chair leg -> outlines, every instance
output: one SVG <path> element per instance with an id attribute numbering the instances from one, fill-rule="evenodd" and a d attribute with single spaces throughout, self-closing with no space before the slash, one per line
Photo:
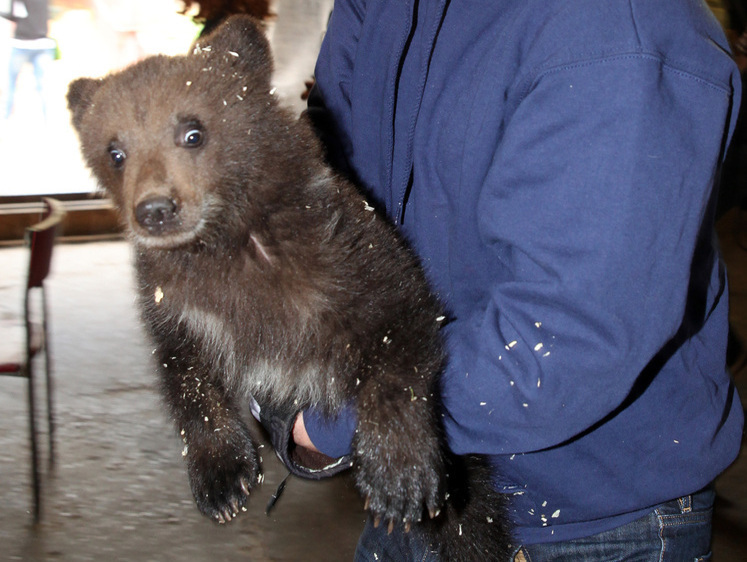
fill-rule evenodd
<path id="1" fill-rule="evenodd" d="M 51 359 L 50 361 L 47 351 L 47 356 L 45 357 L 46 365 L 46 379 L 47 401 L 48 440 L 49 444 L 49 464 L 51 468 L 55 463 L 55 428 L 56 430 L 54 411 L 53 388 L 54 384 L 51 374 Z"/>
<path id="2" fill-rule="evenodd" d="M 54 401 L 53 397 L 54 385 L 52 374 L 52 363 L 51 352 L 49 344 L 50 340 L 48 336 L 48 326 L 47 324 L 48 312 L 46 296 L 46 291 L 42 289 L 41 300 L 41 304 L 43 308 L 43 329 L 44 345 L 45 367 L 47 410 L 48 433 L 49 453 L 49 466 L 52 467 L 55 463 L 55 428 Z"/>
<path id="3" fill-rule="evenodd" d="M 33 512 L 34 522 L 38 523 L 40 519 L 40 508 L 41 496 L 38 446 L 37 442 L 36 423 L 35 382 L 33 366 L 33 361 L 29 361 L 27 365 L 28 373 L 28 392 L 29 414 L 30 444 L 31 442 L 31 457 L 33 500 Z"/>

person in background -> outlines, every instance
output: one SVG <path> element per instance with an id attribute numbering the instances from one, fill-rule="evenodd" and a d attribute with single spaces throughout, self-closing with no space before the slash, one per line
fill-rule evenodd
<path id="1" fill-rule="evenodd" d="M 18 77 L 25 64 L 32 64 L 36 83 L 36 88 L 40 98 L 42 113 L 45 119 L 47 114 L 46 97 L 46 74 L 49 64 L 54 60 L 56 48 L 56 42 L 48 36 L 49 4 L 48 0 L 12 0 L 10 13 L 6 14 L 0 13 L 1 16 L 14 22 L 15 29 L 11 44 L 9 63 L 8 87 L 5 111 L 5 119 L 9 118 L 13 111 Z"/>
<path id="2" fill-rule="evenodd" d="M 741 92 L 740 77 L 722 30 L 703 0 L 517 0 L 462 2 L 443 0 L 337 0 L 317 63 L 308 113 L 322 132 L 331 162 L 359 183 L 398 226 L 418 253 L 435 291 L 447 306 L 451 320 L 443 331 L 450 358 L 441 381 L 444 429 L 453 452 L 487 454 L 494 467 L 494 486 L 510 496 L 509 516 L 514 526 L 514 560 L 700 560 L 709 557 L 714 479 L 735 459 L 741 444 L 744 410 L 725 365 L 728 324 L 727 281 L 713 230 L 718 175 L 736 122 Z M 355 431 L 354 407 L 329 420 L 312 410 L 292 414 L 292 437 L 298 445 L 336 458 L 350 453 Z M 356 560 L 433 560 L 430 547 L 413 531 L 379 529 L 369 520 L 358 545 Z"/>

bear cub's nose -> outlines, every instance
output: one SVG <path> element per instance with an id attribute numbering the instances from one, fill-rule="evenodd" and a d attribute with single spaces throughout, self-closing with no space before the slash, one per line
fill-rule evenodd
<path id="1" fill-rule="evenodd" d="M 137 205 L 135 211 L 135 217 L 138 223 L 151 234 L 156 235 L 163 234 L 171 230 L 178 225 L 178 205 L 174 199 L 166 196 L 155 196 L 144 200 Z"/>

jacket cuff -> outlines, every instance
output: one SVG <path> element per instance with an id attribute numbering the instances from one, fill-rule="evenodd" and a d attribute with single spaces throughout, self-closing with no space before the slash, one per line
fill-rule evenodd
<path id="1" fill-rule="evenodd" d="M 277 456 L 292 474 L 303 478 L 317 480 L 332 476 L 352 466 L 352 455 L 341 455 L 337 457 L 332 457 L 323 453 L 319 453 L 297 446 L 292 439 L 292 429 L 299 411 L 295 408 L 273 408 L 263 407 L 257 408 L 260 422 L 268 433 Z"/>
<path id="2" fill-rule="evenodd" d="M 357 425 L 357 418 L 354 408 L 346 405 L 336 417 L 330 418 L 325 417 L 318 411 L 311 409 L 304 411 L 304 426 L 311 441 L 318 450 L 329 457 L 336 458 L 352 455 L 352 444 Z"/>

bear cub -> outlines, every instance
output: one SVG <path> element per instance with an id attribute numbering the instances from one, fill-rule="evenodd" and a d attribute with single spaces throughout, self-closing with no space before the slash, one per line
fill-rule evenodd
<path id="1" fill-rule="evenodd" d="M 489 473 L 478 459 L 453 456 L 445 447 L 438 410 L 438 379 L 444 358 L 440 329 L 445 317 L 414 255 L 358 190 L 327 167 L 311 124 L 280 107 L 271 87 L 272 62 L 268 40 L 249 17 L 235 15 L 183 57 L 154 56 L 102 79 L 79 78 L 69 86 L 68 103 L 87 164 L 116 205 L 134 249 L 141 315 L 155 346 L 161 393 L 182 438 L 191 488 L 200 512 L 219 522 L 229 521 L 241 510 L 260 475 L 259 457 L 240 410 L 253 397 L 261 404 L 293 412 L 312 407 L 332 416 L 351 403 L 358 417 L 351 459 L 356 483 L 373 517 L 392 525 L 420 525 L 445 560 L 488 560 L 506 551 L 507 537 L 502 497 L 491 489 Z"/>

